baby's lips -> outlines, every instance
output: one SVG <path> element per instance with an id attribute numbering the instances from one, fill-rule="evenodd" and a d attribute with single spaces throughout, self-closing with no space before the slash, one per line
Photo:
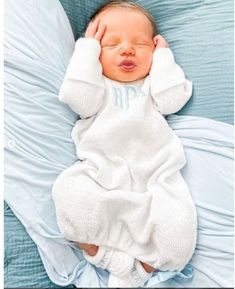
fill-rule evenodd
<path id="1" fill-rule="evenodd" d="M 133 60 L 129 60 L 125 59 L 126 60 L 122 60 L 119 64 L 119 66 L 131 66 L 129 67 L 133 66 L 136 66 L 135 62 Z"/>
<path id="2" fill-rule="evenodd" d="M 129 60 L 125 59 L 126 60 L 122 60 L 119 65 L 120 68 L 124 71 L 129 72 L 134 70 L 136 66 L 136 64 L 133 60 Z"/>

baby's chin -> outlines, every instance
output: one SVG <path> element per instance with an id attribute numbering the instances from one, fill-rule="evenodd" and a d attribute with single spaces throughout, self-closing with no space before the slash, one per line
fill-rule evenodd
<path id="1" fill-rule="evenodd" d="M 114 81 L 126 83 L 133 82 L 144 79 L 147 75 L 148 74 L 142 75 L 137 75 L 130 73 L 124 73 L 116 75 L 114 74 L 108 74 L 110 75 L 104 74 L 104 76 Z"/>

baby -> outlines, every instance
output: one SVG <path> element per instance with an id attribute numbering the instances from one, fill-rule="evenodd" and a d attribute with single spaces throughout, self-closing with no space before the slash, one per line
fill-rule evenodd
<path id="1" fill-rule="evenodd" d="M 53 195 L 59 227 L 66 238 L 77 243 L 84 252 L 84 256 L 89 262 L 110 272 L 109 287 L 135 287 L 142 286 L 150 278 L 153 270 L 181 270 L 189 261 L 194 251 L 196 242 L 196 210 L 189 191 L 180 173 L 186 162 L 181 142 L 166 122 L 164 116 L 177 112 L 185 105 L 192 93 L 192 83 L 186 79 L 183 70 L 174 62 L 174 57 L 165 39 L 157 33 L 152 16 L 140 6 L 130 1 L 109 1 L 96 12 L 86 30 L 85 37 L 77 40 L 74 53 L 68 66 L 66 74 L 60 90 L 59 99 L 70 106 L 72 110 L 79 114 L 81 119 L 77 121 L 72 132 L 72 137 L 77 149 L 79 161 L 59 175 L 53 187 Z"/>

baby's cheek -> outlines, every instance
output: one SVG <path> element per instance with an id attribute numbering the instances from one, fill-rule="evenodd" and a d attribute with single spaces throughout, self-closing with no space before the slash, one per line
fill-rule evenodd
<path id="1" fill-rule="evenodd" d="M 106 69 L 108 61 L 106 56 L 104 52 L 103 54 L 101 51 L 100 58 L 99 59 L 102 66 L 103 70 Z"/>
<path id="2" fill-rule="evenodd" d="M 100 58 L 99 58 L 102 68 L 102 72 L 105 76 L 110 78 L 110 77 L 112 73 L 113 68 L 112 65 L 113 62 L 112 57 L 109 56 L 106 52 L 104 53 L 101 52 Z"/>
<path id="3" fill-rule="evenodd" d="M 148 54 L 148 56 L 146 53 L 145 58 L 143 61 L 143 65 L 144 64 L 146 70 L 149 71 L 151 67 L 152 61 L 152 54 Z"/>
<path id="4" fill-rule="evenodd" d="M 108 65 L 112 60 L 113 59 L 112 54 L 111 52 L 104 48 L 102 48 L 101 51 L 100 57 L 100 61 L 103 67 L 103 65 Z"/>

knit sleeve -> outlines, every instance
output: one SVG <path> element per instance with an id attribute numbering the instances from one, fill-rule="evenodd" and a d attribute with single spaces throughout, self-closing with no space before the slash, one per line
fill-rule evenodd
<path id="1" fill-rule="evenodd" d="M 172 51 L 168 48 L 160 48 L 155 50 L 153 54 L 153 60 L 151 69 L 149 74 L 150 80 L 150 91 L 156 105 L 161 113 L 161 114 L 166 115 L 170 114 L 175 113 L 181 109 L 188 101 L 192 94 L 192 82 L 186 79 L 183 71 L 180 66 L 175 63 L 174 57 Z"/>
<path id="2" fill-rule="evenodd" d="M 59 95 L 59 99 L 63 102 L 69 105 L 72 110 L 79 114 L 81 118 L 86 118 L 94 115 L 98 112 L 102 105 L 103 101 L 103 96 L 105 87 L 103 78 L 102 73 L 102 67 L 99 58 L 100 52 L 101 50 L 99 42 L 95 39 L 89 38 L 81 38 L 76 41 L 75 49 L 69 64 L 62 84 L 60 90 Z"/>

